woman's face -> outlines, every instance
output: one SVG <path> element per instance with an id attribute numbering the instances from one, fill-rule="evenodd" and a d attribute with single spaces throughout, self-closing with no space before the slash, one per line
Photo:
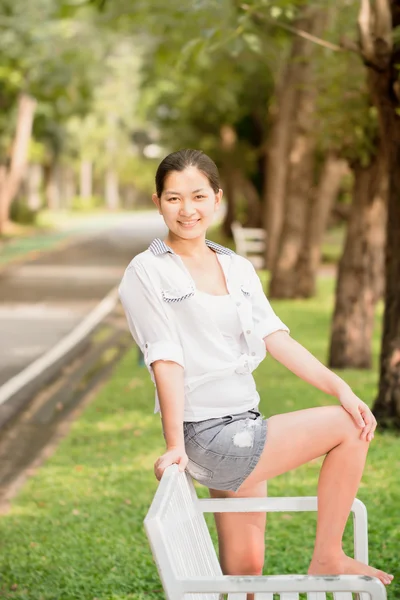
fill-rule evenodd
<path id="1" fill-rule="evenodd" d="M 164 189 L 159 199 L 155 193 L 152 198 L 170 231 L 178 237 L 186 239 L 192 239 L 203 235 L 213 220 L 214 214 L 219 207 L 222 196 L 222 189 L 218 193 L 214 192 L 207 177 L 195 167 L 191 166 L 182 171 L 171 171 L 164 180 Z"/>

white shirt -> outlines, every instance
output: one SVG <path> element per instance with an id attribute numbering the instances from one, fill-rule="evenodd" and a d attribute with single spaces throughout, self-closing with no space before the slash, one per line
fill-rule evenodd
<path id="1" fill-rule="evenodd" d="M 176 362 L 184 368 L 184 421 L 193 421 L 241 412 L 240 406 L 232 401 L 229 408 L 217 406 L 217 396 L 211 406 L 204 406 L 204 393 L 201 402 L 196 391 L 212 382 L 214 390 L 221 389 L 220 384 L 225 378 L 250 375 L 266 356 L 265 337 L 278 330 L 290 331 L 276 315 L 264 293 L 261 282 L 251 262 L 227 248 L 206 239 L 206 245 L 215 251 L 225 276 L 227 288 L 236 308 L 241 338 L 240 354 L 233 351 L 231 342 L 224 336 L 215 319 L 201 300 L 193 278 L 180 257 L 160 239 L 156 238 L 145 251 L 135 256 L 126 269 L 119 288 L 119 295 L 124 308 L 131 333 L 143 353 L 146 366 L 155 385 L 154 373 L 151 364 L 157 360 L 168 360 Z M 156 388 L 154 413 L 161 412 Z M 253 400 L 252 408 L 258 402 Z"/>
<path id="2" fill-rule="evenodd" d="M 258 407 L 260 399 L 252 373 L 244 374 L 234 373 L 221 378 L 209 381 L 191 391 L 187 399 L 188 409 L 192 415 L 191 420 L 200 420 L 218 416 L 239 413 Z M 196 291 L 198 300 L 216 324 L 220 332 L 230 347 L 234 359 L 238 359 L 247 349 L 247 345 L 243 335 L 242 328 L 235 302 L 231 295 L 213 295 L 200 291 Z"/>

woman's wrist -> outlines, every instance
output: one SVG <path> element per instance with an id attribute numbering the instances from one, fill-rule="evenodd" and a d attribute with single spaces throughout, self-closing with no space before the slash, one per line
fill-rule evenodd
<path id="1" fill-rule="evenodd" d="M 183 428 L 177 427 L 174 422 L 170 427 L 163 422 L 163 432 L 166 444 L 167 451 L 172 450 L 177 448 L 180 449 L 185 447 L 184 441 Z"/>
<path id="2" fill-rule="evenodd" d="M 178 444 L 167 444 L 166 447 L 167 451 L 178 450 L 185 450 L 185 446 L 183 441 L 182 443 Z"/>
<path id="3" fill-rule="evenodd" d="M 334 389 L 333 395 L 335 395 L 339 400 L 341 396 L 346 393 L 352 392 L 351 387 L 343 380 L 340 377 L 336 376 L 337 380 L 335 384 Z"/>

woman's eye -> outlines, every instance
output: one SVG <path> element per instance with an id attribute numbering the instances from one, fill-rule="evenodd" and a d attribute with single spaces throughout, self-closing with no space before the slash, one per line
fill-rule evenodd
<path id="1" fill-rule="evenodd" d="M 168 201 L 172 201 L 179 200 L 179 198 L 177 197 L 170 197 L 169 196 Z M 203 195 L 202 195 L 197 195 L 196 194 L 195 199 L 202 199 L 207 197 Z"/>

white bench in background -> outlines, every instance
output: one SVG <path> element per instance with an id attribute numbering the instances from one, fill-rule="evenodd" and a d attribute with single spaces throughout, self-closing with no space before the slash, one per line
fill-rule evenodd
<path id="1" fill-rule="evenodd" d="M 317 497 L 234 498 L 230 499 L 198 499 L 190 474 L 179 472 L 178 465 L 173 464 L 165 470 L 144 522 L 145 529 L 167 600 L 219 600 L 223 594 L 228 594 L 228 600 L 246 600 L 246 593 L 255 593 L 255 600 L 273 600 L 273 594 L 277 594 L 281 600 L 299 600 L 299 593 L 307 594 L 307 600 L 326 600 L 326 593 L 333 593 L 334 600 L 353 600 L 353 594 L 360 593 L 360 600 L 387 600 L 385 586 L 376 578 L 354 575 L 332 576 L 288 575 L 270 576 L 224 576 L 203 514 L 207 512 L 272 512 L 317 511 Z M 354 531 L 354 558 L 368 564 L 367 512 L 364 504 L 356 498 L 352 507 Z"/>
<path id="2" fill-rule="evenodd" d="M 264 229 L 260 228 L 250 228 L 244 227 L 238 222 L 236 221 L 232 223 L 231 228 L 235 245 L 236 253 L 244 257 L 249 259 L 252 263 L 255 269 L 265 269 L 265 261 L 266 239 L 267 235 Z"/>

